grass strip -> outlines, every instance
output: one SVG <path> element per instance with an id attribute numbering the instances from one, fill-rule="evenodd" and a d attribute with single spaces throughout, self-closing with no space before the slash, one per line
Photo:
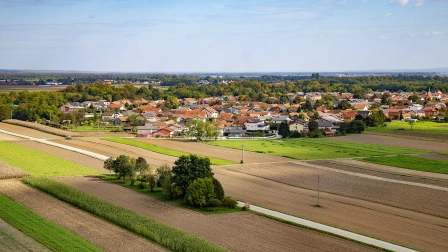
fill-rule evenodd
<path id="1" fill-rule="evenodd" d="M 444 123 L 425 121 L 419 121 L 415 123 L 411 126 L 409 122 L 393 121 L 394 122 L 387 123 L 387 127 L 370 127 L 366 128 L 366 131 L 379 132 L 392 132 L 399 131 L 418 132 L 422 132 L 432 134 L 448 134 L 448 123 Z"/>
<path id="2" fill-rule="evenodd" d="M 0 159 L 8 164 L 28 173 L 35 176 L 68 176 L 91 175 L 97 175 L 101 174 L 100 172 L 63 159 L 40 151 L 29 148 L 10 142 L 0 142 Z"/>
<path id="3" fill-rule="evenodd" d="M 0 193 L 0 217 L 12 226 L 26 234 L 54 251 L 103 251 L 94 245 L 69 231 L 45 219 L 18 203 L 10 199 L 4 195 Z"/>
<path id="4" fill-rule="evenodd" d="M 214 208 L 210 207 L 205 207 L 197 208 L 199 207 L 194 207 L 188 204 L 183 200 L 175 199 L 171 199 L 173 200 L 168 199 L 163 195 L 162 188 L 156 187 L 152 193 L 148 188 L 142 189 L 139 182 L 137 182 L 133 185 L 131 185 L 123 181 L 124 180 L 117 179 L 115 175 L 105 175 L 101 176 L 101 180 L 102 179 L 115 184 L 120 185 L 135 191 L 149 196 L 155 198 L 178 205 L 182 207 L 190 209 L 207 215 L 210 214 L 218 214 L 227 213 L 240 212 L 242 207 L 237 207 L 234 209 L 223 207 L 224 206 Z"/>
<path id="5" fill-rule="evenodd" d="M 245 150 L 255 152 L 291 158 L 301 160 L 310 160 L 355 157 L 362 157 L 379 156 L 393 154 L 410 154 L 425 153 L 425 151 L 410 149 L 387 146 L 372 144 L 353 143 L 333 140 L 330 138 L 322 138 L 318 139 L 310 138 L 300 138 L 296 139 L 259 140 L 242 141 L 238 140 L 214 141 L 206 142 L 206 144 L 236 149 L 241 150 L 243 143 Z"/>
<path id="6" fill-rule="evenodd" d="M 392 156 L 372 157 L 357 159 L 361 161 L 379 164 L 403 168 L 414 170 L 444 174 L 448 174 L 448 161 L 424 158 L 412 156 L 404 155 L 400 155 L 396 156 Z"/>
<path id="7" fill-rule="evenodd" d="M 191 154 L 189 153 L 178 151 L 173 150 L 161 147 L 151 144 L 128 139 L 120 138 L 103 138 L 101 139 L 105 140 L 118 143 L 125 144 L 137 147 L 158 153 L 176 157 L 179 157 L 183 155 L 187 155 Z M 213 158 L 209 157 L 210 160 L 212 165 L 229 165 L 236 164 L 236 162 L 215 158 Z"/>
<path id="8" fill-rule="evenodd" d="M 95 197 L 59 182 L 46 178 L 27 177 L 23 179 L 24 182 L 36 188 L 54 196 L 59 199 L 69 203 L 77 207 L 100 217 L 130 231 L 147 238 L 152 241 L 173 251 L 225 251 L 224 249 L 201 238 L 193 236 L 175 228 L 158 221 L 142 216 L 128 209 L 114 205 L 108 202 Z"/>

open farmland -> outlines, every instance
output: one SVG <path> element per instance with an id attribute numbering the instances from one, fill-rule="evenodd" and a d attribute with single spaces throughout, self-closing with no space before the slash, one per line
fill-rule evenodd
<path id="1" fill-rule="evenodd" d="M 330 138 L 324 138 L 323 141 L 339 141 L 355 143 L 366 143 L 384 145 L 405 148 L 410 148 L 434 152 L 446 152 L 448 149 L 448 143 L 441 142 L 437 142 L 425 140 L 413 139 L 390 136 L 386 136 L 373 134 L 365 134 L 365 133 L 361 135 L 356 135 L 356 134 L 338 137 Z"/>
<path id="2" fill-rule="evenodd" d="M 221 182 L 228 195 L 257 205 L 357 232 L 414 248 L 427 251 L 448 251 L 446 240 L 448 229 L 447 219 L 439 217 L 447 207 L 445 201 L 438 202 L 436 198 L 443 199 L 448 198 L 439 190 L 435 191 L 431 189 L 420 187 L 413 188 L 415 193 L 408 193 L 405 185 L 398 183 L 392 183 L 385 181 L 361 178 L 365 175 L 400 180 L 406 182 L 425 183 L 418 175 L 409 175 L 392 178 L 388 176 L 401 169 L 390 167 L 391 171 L 386 170 L 381 174 L 376 174 L 372 171 L 360 168 L 347 168 L 347 165 L 330 167 L 337 170 L 354 172 L 350 175 L 307 166 L 302 169 L 296 160 L 259 153 L 245 152 L 245 165 L 217 166 L 213 168 L 215 175 Z M 153 161 L 158 162 L 164 158 L 169 165 L 177 159 L 134 147 L 92 138 L 80 140 L 61 142 L 72 144 L 76 144 L 86 149 L 104 154 L 109 152 L 113 157 L 130 152 L 132 156 L 143 155 L 154 168 Z M 142 141 L 157 141 L 162 146 L 167 148 L 178 149 L 200 155 L 214 155 L 218 157 L 238 160 L 241 156 L 240 150 L 205 145 L 200 143 L 190 142 L 179 143 L 175 141 L 157 139 L 142 139 Z M 317 175 L 321 170 L 328 174 L 322 177 L 322 186 L 327 192 L 321 192 L 321 208 L 313 207 L 317 203 L 316 194 Z M 429 201 L 436 202 L 427 210 L 420 212 L 419 207 L 424 209 L 425 204 L 433 204 Z M 350 192 L 364 186 L 364 181 L 368 187 L 358 192 Z M 443 182 L 435 181 L 432 185 L 444 187 Z M 419 202 L 423 194 L 432 196 Z M 168 205 L 164 212 L 169 212 L 173 205 Z M 388 185 L 388 190 L 380 190 L 383 185 Z M 329 167 L 325 164 L 309 164 L 312 165 Z M 368 197 L 372 197 L 379 202 L 372 202 Z M 231 169 L 247 168 L 247 170 L 232 170 Z M 262 161 L 272 161 L 262 165 Z M 244 174 L 249 171 L 254 175 Z M 289 176 L 291 181 L 284 181 Z M 84 187 L 84 182 L 78 187 Z M 410 202 L 405 202 L 407 196 Z M 99 185 L 98 188 L 91 191 L 100 190 Z M 107 184 L 99 181 L 98 184 Z M 91 160 L 90 156 L 85 159 Z"/>
<path id="3" fill-rule="evenodd" d="M 13 227 L 0 218 L 0 251 L 3 252 L 12 251 L 23 252 L 27 251 L 46 252 L 51 250 L 35 240 L 27 236 L 17 229 Z"/>
<path id="4" fill-rule="evenodd" d="M 20 134 L 42 139 L 63 139 L 63 137 L 48 133 L 44 132 L 34 129 L 6 123 L 2 122 L 0 122 L 0 129 Z M 48 128 L 50 127 L 45 127 Z"/>
<path id="5" fill-rule="evenodd" d="M 257 140 L 247 141 L 231 140 L 207 142 L 207 144 L 212 145 L 242 150 L 242 143 L 244 145 L 245 150 L 278 156 L 287 157 L 300 160 L 329 159 L 337 158 L 362 157 L 379 156 L 389 154 L 401 154 L 422 153 L 421 151 L 410 149 L 368 144 L 354 143 L 347 143 L 339 141 L 324 141 L 321 139 L 299 138 L 300 139 L 264 140 Z"/>
<path id="6" fill-rule="evenodd" d="M 371 127 L 367 128 L 367 131 L 378 132 L 388 132 L 403 131 L 422 132 L 430 134 L 439 134 L 448 135 L 448 123 L 441 123 L 426 121 L 418 121 L 412 125 L 412 130 L 410 123 L 405 121 L 392 121 L 394 122 L 387 123 L 387 127 Z"/>
<path id="7" fill-rule="evenodd" d="M 154 251 L 164 251 L 166 250 L 154 244 L 147 240 L 109 223 L 74 207 L 66 203 L 60 201 L 49 195 L 25 185 L 21 182 L 16 180 L 4 180 L 0 182 L 0 192 L 6 195 L 15 201 L 23 205 L 43 217 L 67 229 L 102 249 L 108 251 L 143 251 L 147 250 Z"/>
<path id="8" fill-rule="evenodd" d="M 0 179 L 15 178 L 20 178 L 25 176 L 29 176 L 29 174 L 14 167 L 9 165 L 6 163 L 0 160 Z"/>
<path id="9" fill-rule="evenodd" d="M 11 142 L 0 142 L 0 160 L 10 165 L 18 168 L 34 176 L 64 176 L 87 175 L 101 174 L 98 171 L 69 162 L 59 157 L 52 155 L 33 149 L 27 148 Z"/>
<path id="10" fill-rule="evenodd" d="M 272 220 L 246 212 L 214 215 L 206 215 L 146 196 L 115 184 L 109 183 L 96 178 L 66 177 L 58 180 L 87 193 L 108 201 L 116 205 L 130 209 L 142 215 L 161 221 L 186 232 L 203 238 L 233 251 L 293 251 L 299 249 L 306 251 L 319 251 L 323 250 L 342 251 L 367 251 L 375 249 L 314 231 L 293 226 Z"/>

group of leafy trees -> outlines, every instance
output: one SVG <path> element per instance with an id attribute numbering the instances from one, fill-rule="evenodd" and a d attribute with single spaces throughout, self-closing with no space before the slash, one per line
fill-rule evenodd
<path id="1" fill-rule="evenodd" d="M 231 208 L 236 208 L 236 201 L 229 197 L 225 197 L 224 190 L 220 183 L 213 175 L 209 158 L 195 155 L 183 155 L 177 160 L 172 168 L 165 164 L 156 169 L 155 173 L 151 171 L 149 166 L 144 158 L 140 157 L 136 159 L 125 155 L 121 155 L 116 158 L 110 158 L 104 161 L 104 168 L 115 172 L 118 179 L 129 180 L 131 185 L 134 185 L 135 181 L 140 181 L 140 186 L 144 188 L 148 187 L 152 192 L 155 187 L 162 188 L 163 194 L 170 199 L 183 199 L 192 206 L 204 207 L 205 206 L 216 207 L 223 206 Z"/>
<path id="2" fill-rule="evenodd" d="M 185 125 L 187 129 L 186 135 L 191 138 L 193 138 L 199 141 L 206 140 L 215 140 L 219 135 L 219 130 L 217 126 L 212 122 L 208 120 L 204 121 L 200 118 L 194 118 L 188 121 L 187 121 L 186 125 Z"/>

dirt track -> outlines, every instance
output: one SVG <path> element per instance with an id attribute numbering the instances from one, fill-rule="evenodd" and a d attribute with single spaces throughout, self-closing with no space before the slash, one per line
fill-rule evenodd
<path id="1" fill-rule="evenodd" d="M 69 177 L 57 179 L 78 189 L 117 205 L 128 208 L 140 214 L 163 222 L 192 234 L 203 238 L 233 251 L 294 251 L 298 249 L 304 251 L 374 251 L 374 249 L 334 237 L 306 229 L 296 227 L 275 221 L 247 212 L 213 215 L 206 215 L 165 202 L 146 196 L 123 187 L 94 178 Z"/>
<path id="2" fill-rule="evenodd" d="M 69 230 L 95 245 L 107 251 L 144 251 L 148 250 L 153 251 L 166 251 L 163 248 L 147 240 L 132 233 L 100 219 L 89 214 L 42 192 L 25 185 L 17 180 L 2 180 L 0 183 L 0 192 L 17 202 L 25 206 L 34 212 L 51 221 Z"/>
<path id="3" fill-rule="evenodd" d="M 37 138 L 46 139 L 63 139 L 63 137 L 58 136 L 47 133 L 33 129 L 19 126 L 0 122 L 0 129 L 1 129 L 12 132 L 29 136 Z"/>
<path id="4" fill-rule="evenodd" d="M 43 245 L 23 233 L 10 225 L 0 218 L 0 252 L 8 252 L 12 251 L 19 252 L 32 251 L 37 252 L 52 251 Z"/>

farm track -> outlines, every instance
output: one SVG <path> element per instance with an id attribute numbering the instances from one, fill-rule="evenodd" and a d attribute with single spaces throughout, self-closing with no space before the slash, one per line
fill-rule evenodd
<path id="1" fill-rule="evenodd" d="M 65 138 L 59 136 L 33 129 L 19 126 L 17 125 L 9 124 L 0 122 L 0 129 L 29 136 L 36 137 L 34 138 L 49 139 L 63 139 Z"/>
<path id="2" fill-rule="evenodd" d="M 106 251 L 144 251 L 148 250 L 153 251 L 166 251 L 165 249 L 145 239 L 119 227 L 109 223 L 59 200 L 36 189 L 30 187 L 17 180 L 0 180 L 0 192 L 5 195 L 28 208 L 39 215 L 67 229 L 95 245 Z"/>
<path id="3" fill-rule="evenodd" d="M 341 141 L 361 143 L 375 144 L 391 146 L 406 148 L 412 148 L 416 149 L 429 151 L 434 152 L 442 152 L 448 150 L 448 143 L 444 142 L 436 142 L 432 141 L 415 139 L 411 138 L 406 138 L 393 135 L 381 135 L 370 133 L 364 133 L 360 135 L 354 134 L 345 136 L 330 138 L 323 138 L 329 141 Z"/>
<path id="4" fill-rule="evenodd" d="M 207 215 L 197 212 L 135 192 L 131 190 L 96 178 L 70 177 L 58 178 L 58 180 L 80 190 L 115 204 L 129 209 L 145 216 L 161 221 L 186 232 L 203 238 L 228 249 L 232 251 L 295 251 L 299 248 L 304 251 L 375 251 L 375 249 L 358 244 L 314 231 L 297 227 L 279 222 L 247 212 L 233 213 L 229 214 Z"/>
<path id="5" fill-rule="evenodd" d="M 266 160 L 273 159 L 278 161 L 263 164 L 258 160 L 250 160 L 256 164 L 249 164 L 245 154 L 245 165 L 217 166 L 213 167 L 214 174 L 221 182 L 227 194 L 238 199 L 267 208 L 345 229 L 399 244 L 425 251 L 448 251 L 448 244 L 445 237 L 448 232 L 448 219 L 391 206 L 398 204 L 408 204 L 404 201 L 415 202 L 415 205 L 409 205 L 412 209 L 419 208 L 425 208 L 425 203 L 437 201 L 434 205 L 429 205 L 429 210 L 423 209 L 423 212 L 433 212 L 443 216 L 447 214 L 446 193 L 439 198 L 442 202 L 433 197 L 433 190 L 426 190 L 419 193 L 419 188 L 414 188 L 416 195 L 403 191 L 402 185 L 389 187 L 389 190 L 380 190 L 385 182 L 371 181 L 367 182 L 370 188 L 363 184 L 363 180 L 355 176 L 342 176 L 338 173 L 326 171 L 326 176 L 320 169 L 300 168 L 299 161 L 287 162 L 280 162 L 284 158 L 255 153 L 258 156 L 267 156 Z M 131 146 L 108 142 L 92 138 L 83 138 L 78 147 L 103 154 L 108 152 L 114 156 L 125 154 Z M 329 186 L 326 190 L 332 193 L 321 193 L 321 208 L 312 207 L 317 203 L 316 194 L 317 174 L 322 174 L 322 189 Z M 212 156 L 208 146 L 190 142 L 177 148 L 187 151 L 194 148 L 199 152 L 202 145 L 202 155 Z M 382 174 L 371 174 L 379 171 L 371 171 L 359 168 L 336 167 L 330 166 L 342 170 L 348 170 L 361 174 L 369 174 L 377 176 L 390 176 L 387 171 Z M 166 162 L 171 165 L 177 159 L 138 148 L 131 152 L 151 157 L 160 155 L 173 162 Z M 224 158 L 228 156 L 226 148 L 216 147 L 214 152 L 217 157 Z M 174 149 L 178 141 L 162 140 L 156 140 L 161 142 L 166 141 L 162 146 Z M 377 199 L 391 199 L 383 204 L 372 202 L 369 195 Z M 393 178 L 405 180 L 413 179 L 422 180 L 417 177 L 402 176 Z M 338 195 L 332 190 L 347 191 L 348 195 Z M 241 152 L 237 150 L 232 150 L 234 154 L 239 159 Z M 347 188 L 346 182 L 351 182 L 353 188 Z M 363 199 L 354 198 L 356 194 L 360 194 Z M 390 167 L 389 168 L 400 172 L 402 169 Z M 335 180 L 325 182 L 325 178 L 330 178 Z M 76 141 L 61 141 L 65 144 Z M 150 157 L 147 161 L 154 166 Z M 359 187 L 363 188 L 360 192 L 356 192 Z M 243 174 L 251 171 L 253 175 Z M 400 202 L 394 201 L 397 196 Z M 417 201 L 423 197 L 423 202 Z M 93 158 L 83 156 L 89 160 Z M 428 199 L 424 199 L 426 193 Z M 307 186 L 311 189 L 302 188 Z"/>
<path id="6" fill-rule="evenodd" d="M 20 252 L 30 251 L 39 252 L 47 252 L 52 251 L 40 243 L 26 235 L 17 229 L 13 227 L 0 218 L 0 252 L 11 252 L 9 251 Z"/>

